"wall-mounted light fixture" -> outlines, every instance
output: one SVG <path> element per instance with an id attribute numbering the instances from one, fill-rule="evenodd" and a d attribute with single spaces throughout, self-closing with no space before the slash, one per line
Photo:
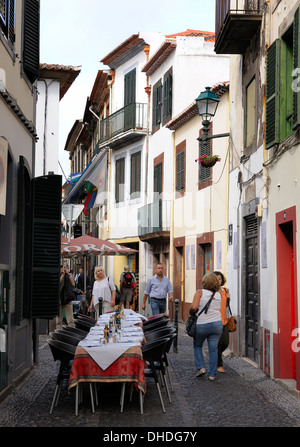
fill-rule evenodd
<path id="1" fill-rule="evenodd" d="M 227 137 L 231 135 L 228 133 L 213 135 L 208 135 L 209 129 L 209 125 L 211 120 L 215 115 L 220 101 L 214 92 L 212 92 L 210 87 L 206 87 L 204 92 L 201 92 L 195 101 L 198 109 L 198 113 L 202 118 L 203 132 L 203 136 L 196 138 L 200 141 L 204 141 L 205 142 L 210 139 L 214 138 Z"/>

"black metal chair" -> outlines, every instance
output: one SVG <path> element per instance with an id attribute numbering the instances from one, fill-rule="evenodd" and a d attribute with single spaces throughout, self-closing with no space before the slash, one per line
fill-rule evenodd
<path id="1" fill-rule="evenodd" d="M 50 332 L 49 335 L 53 340 L 57 340 L 62 342 L 67 343 L 74 346 L 77 346 L 80 341 L 80 339 L 69 335 L 66 332 L 65 334 L 56 332 Z"/>
<path id="2" fill-rule="evenodd" d="M 157 314 L 159 315 L 152 316 L 147 319 L 149 320 L 144 320 L 143 322 L 143 326 L 147 326 L 147 325 L 155 323 L 155 322 L 163 320 L 165 317 L 165 315 L 163 314 Z"/>
<path id="3" fill-rule="evenodd" d="M 58 401 L 62 385 L 64 380 L 68 380 L 69 378 L 73 359 L 75 354 L 76 346 L 71 345 L 57 340 L 47 339 L 49 345 L 55 362 L 60 360 L 60 366 L 56 381 L 56 386 L 50 410 L 50 414 L 52 414 L 54 406 L 57 406 Z"/>
<path id="4" fill-rule="evenodd" d="M 148 325 L 145 327 L 143 327 L 143 329 L 145 333 L 150 331 L 155 330 L 162 327 L 167 326 L 170 320 L 169 319 L 165 319 L 156 322 L 150 325 Z"/>
<path id="5" fill-rule="evenodd" d="M 86 332 L 86 333 L 89 332 L 90 329 L 96 325 L 94 323 L 90 323 L 81 319 L 74 319 L 76 328 L 80 329 Z"/>
<path id="6" fill-rule="evenodd" d="M 97 320 L 93 318 L 86 315 L 85 315 L 78 313 L 76 317 L 75 318 L 81 319 L 88 322 L 89 323 L 93 323 L 95 325 L 97 322 Z"/>
<path id="7" fill-rule="evenodd" d="M 74 328 L 70 326 L 63 326 L 63 330 L 69 331 L 73 333 L 77 333 L 75 334 L 80 335 L 84 338 L 85 338 L 87 334 L 86 330 L 84 330 L 84 331 L 78 328 Z"/>
<path id="8" fill-rule="evenodd" d="M 150 367 L 145 369 L 145 377 L 153 377 L 155 382 L 160 401 L 162 407 L 162 411 L 165 413 L 166 412 L 161 392 L 158 377 L 158 371 L 154 363 L 161 365 L 161 369 L 164 382 L 167 392 L 169 397 L 169 392 L 167 382 L 165 379 L 165 371 L 164 366 L 162 362 L 163 357 L 169 338 L 164 338 L 166 339 L 162 339 L 150 342 L 146 342 L 142 347 L 143 358 L 147 361 Z"/>
<path id="9" fill-rule="evenodd" d="M 76 350 L 76 346 L 67 343 L 51 339 L 47 340 L 53 355 L 54 361 L 60 361 L 60 365 L 59 372 L 57 378 L 57 382 L 50 410 L 50 414 L 52 414 L 54 406 L 57 406 L 58 401 L 63 381 L 65 380 L 69 380 L 72 364 Z M 93 385 L 91 382 L 89 385 L 90 391 L 92 412 L 95 413 L 94 400 Z M 76 388 L 75 407 L 75 414 L 78 415 L 78 405 L 79 387 L 79 383 Z"/>
<path id="10" fill-rule="evenodd" d="M 155 330 L 150 331 L 145 333 L 145 336 L 146 342 L 149 342 L 162 337 L 167 337 L 175 333 L 176 333 L 176 329 L 174 327 L 170 327 L 168 326 L 166 327 L 162 327 Z"/>
<path id="11" fill-rule="evenodd" d="M 86 332 L 82 335 L 76 332 L 71 331 L 64 329 L 57 329 L 53 332 L 66 335 L 70 336 L 79 340 L 79 341 L 85 338 L 86 336 Z"/>
<path id="12" fill-rule="evenodd" d="M 169 363 L 167 354 L 169 353 L 171 347 L 173 342 L 177 335 L 176 332 L 176 328 L 175 331 L 174 331 L 168 335 L 164 335 L 160 334 L 161 335 L 152 339 L 154 341 L 158 341 L 162 339 L 163 338 L 169 337 L 169 340 L 166 346 L 166 348 L 164 354 L 162 358 L 162 362 L 167 375 L 170 386 L 172 392 L 174 392 L 174 389 L 172 381 L 170 376 L 169 369 Z M 158 363 L 156 363 L 156 368 L 161 371 L 162 371 L 161 365 Z M 157 332 L 151 332 L 150 335 L 157 334 L 157 336 L 159 332 L 164 332 L 162 331 L 155 331 Z M 170 403 L 171 403 L 170 396 L 168 395 Z"/>

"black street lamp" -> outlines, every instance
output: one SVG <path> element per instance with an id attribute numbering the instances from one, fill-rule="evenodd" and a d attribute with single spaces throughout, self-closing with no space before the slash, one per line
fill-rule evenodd
<path id="1" fill-rule="evenodd" d="M 209 139 L 229 136 L 231 134 L 225 133 L 212 136 L 212 135 L 208 136 L 209 129 L 209 125 L 212 117 L 214 117 L 216 113 L 220 101 L 214 92 L 212 92 L 210 87 L 206 87 L 205 91 L 201 92 L 196 100 L 195 99 L 197 105 L 198 113 L 203 118 L 202 122 L 203 128 L 203 137 L 198 137 L 197 140 L 206 142 Z"/>
<path id="2" fill-rule="evenodd" d="M 205 91 L 200 93 L 197 99 L 195 100 L 197 105 L 199 115 L 204 117 L 204 120 L 206 120 L 210 121 L 213 116 L 215 115 L 218 105 L 220 101 L 215 94 L 215 93 L 212 92 L 210 87 L 206 87 Z"/>
<path id="3" fill-rule="evenodd" d="M 198 109 L 198 114 L 202 117 L 203 133 L 202 141 L 206 141 L 208 138 L 209 126 L 211 119 L 215 115 L 218 105 L 220 101 L 215 94 L 211 91 L 210 87 L 206 87 L 205 91 L 200 93 L 198 97 L 195 101 Z"/>

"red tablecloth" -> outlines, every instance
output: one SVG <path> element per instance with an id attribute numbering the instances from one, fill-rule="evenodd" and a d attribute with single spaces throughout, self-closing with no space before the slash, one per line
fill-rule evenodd
<path id="1" fill-rule="evenodd" d="M 136 388 L 144 393 L 146 389 L 144 370 L 144 361 L 141 348 L 138 346 L 134 346 L 129 349 L 105 370 L 102 370 L 96 362 L 92 358 L 83 347 L 77 347 L 74 358 L 69 381 L 69 390 L 81 382 L 133 382 Z"/>

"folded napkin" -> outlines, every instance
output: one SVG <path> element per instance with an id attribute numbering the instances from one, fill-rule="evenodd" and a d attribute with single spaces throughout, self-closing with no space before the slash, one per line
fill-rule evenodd
<path id="1" fill-rule="evenodd" d="M 122 336 L 120 341 L 118 342 L 121 343 L 136 343 L 140 345 L 143 340 L 144 337 L 124 337 Z"/>
<path id="2" fill-rule="evenodd" d="M 82 348 L 93 347 L 99 347 L 100 345 L 100 340 L 99 338 L 97 339 L 86 339 L 82 340 L 78 343 L 78 347 L 84 347 Z"/>
<path id="3" fill-rule="evenodd" d="M 145 316 L 140 314 L 136 312 L 131 309 L 124 309 L 124 313 L 126 318 L 129 316 L 135 316 L 136 318 L 140 318 L 146 320 L 148 320 Z"/>
<path id="4" fill-rule="evenodd" d="M 85 347 L 85 349 L 88 353 L 99 366 L 103 370 L 105 370 L 126 351 L 130 348 L 134 346 L 140 346 L 140 343 L 134 342 L 136 343 L 130 343 L 109 343 L 104 345 L 100 345 L 100 346 L 96 348 L 92 347 Z"/>

